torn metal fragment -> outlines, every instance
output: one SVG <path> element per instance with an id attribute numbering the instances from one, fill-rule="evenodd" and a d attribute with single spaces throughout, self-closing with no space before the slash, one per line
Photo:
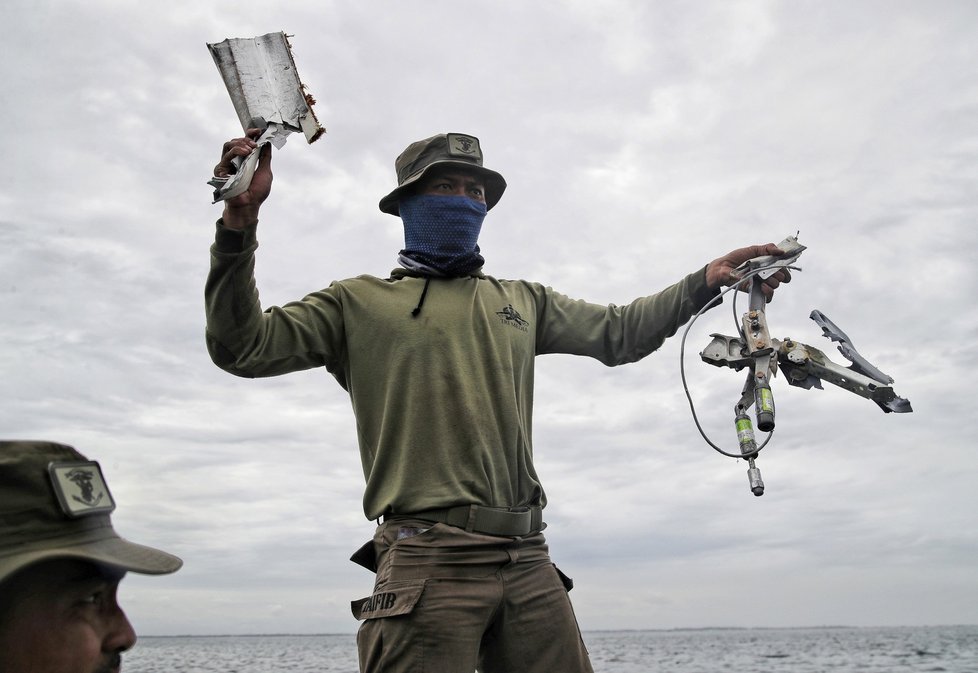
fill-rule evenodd
<path id="1" fill-rule="evenodd" d="M 325 131 L 318 121 L 312 109 L 315 100 L 306 90 L 299 78 L 287 36 L 283 31 L 250 38 L 230 38 L 207 46 L 222 77 L 243 130 L 261 127 L 265 132 L 258 140 L 259 146 L 250 156 L 234 164 L 239 171 L 228 178 L 213 177 L 208 183 L 215 187 L 214 202 L 230 198 L 247 190 L 257 164 L 257 157 L 262 145 L 270 141 L 277 147 L 284 145 L 286 136 L 293 132 L 302 132 L 310 144 L 318 139 Z"/>

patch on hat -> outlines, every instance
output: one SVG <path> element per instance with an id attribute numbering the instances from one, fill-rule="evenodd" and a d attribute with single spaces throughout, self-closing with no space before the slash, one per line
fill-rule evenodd
<path id="1" fill-rule="evenodd" d="M 470 160 L 475 160 L 481 165 L 483 159 L 481 150 L 478 139 L 474 137 L 462 134 L 448 133 L 447 136 L 449 155 L 454 156 L 460 156 Z"/>
<path id="2" fill-rule="evenodd" d="M 115 503 L 105 483 L 99 464 L 93 460 L 82 462 L 53 462 L 49 464 L 48 470 L 54 490 L 63 511 L 68 517 L 75 518 L 95 514 L 111 513 L 115 508 Z"/>

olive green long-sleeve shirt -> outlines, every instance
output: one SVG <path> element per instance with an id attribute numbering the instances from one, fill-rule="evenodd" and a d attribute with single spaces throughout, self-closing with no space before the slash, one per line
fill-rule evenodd
<path id="1" fill-rule="evenodd" d="M 705 267 L 658 293 L 621 306 L 603 306 L 569 298 L 537 283 L 496 279 L 480 273 L 460 278 L 425 278 L 399 268 L 387 279 L 365 276 L 338 281 L 295 302 L 262 310 L 254 279 L 255 229 L 239 234 L 219 227 L 206 288 L 207 346 L 215 364 L 243 378 L 272 376 L 324 366 L 351 396 L 366 487 L 363 504 L 367 518 L 468 504 L 502 507 L 546 504 L 545 495 L 533 466 L 531 438 L 535 355 L 561 353 L 590 356 L 610 366 L 636 361 L 652 352 L 716 294 L 705 285 Z"/>

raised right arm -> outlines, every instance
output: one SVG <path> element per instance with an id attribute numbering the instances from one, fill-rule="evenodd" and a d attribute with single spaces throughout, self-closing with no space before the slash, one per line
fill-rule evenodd
<path id="1" fill-rule="evenodd" d="M 330 289 L 314 293 L 300 301 L 263 310 L 254 277 L 257 226 L 260 207 L 269 194 L 272 180 L 271 165 L 271 144 L 264 146 L 248 191 L 225 201 L 222 218 L 218 221 L 215 241 L 211 248 L 211 264 L 205 288 L 206 338 L 208 350 L 214 363 L 229 372 L 244 377 L 274 376 L 319 366 L 333 366 L 343 342 L 342 308 L 337 293 Z M 253 138 L 261 134 L 259 129 L 249 129 L 247 137 L 233 139 L 224 144 L 220 161 L 214 168 L 215 175 L 223 177 L 234 172 L 233 159 L 246 156 L 257 146 Z"/>

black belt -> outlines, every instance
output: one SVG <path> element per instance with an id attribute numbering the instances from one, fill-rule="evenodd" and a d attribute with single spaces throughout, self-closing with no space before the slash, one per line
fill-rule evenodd
<path id="1" fill-rule="evenodd" d="M 477 505 L 465 505 L 450 508 L 426 510 L 418 512 L 385 515 L 384 520 L 407 518 L 443 523 L 477 533 L 501 536 L 524 536 L 541 531 L 545 528 L 542 518 L 542 507 L 538 506 L 513 508 L 496 508 Z"/>

